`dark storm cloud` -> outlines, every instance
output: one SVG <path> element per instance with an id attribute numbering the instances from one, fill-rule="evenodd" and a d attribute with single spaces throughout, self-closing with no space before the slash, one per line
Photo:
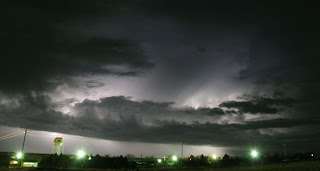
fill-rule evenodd
<path id="1" fill-rule="evenodd" d="M 289 128 L 297 126 L 301 126 L 316 125 L 319 123 L 320 119 L 318 118 L 312 118 L 314 119 L 308 118 L 301 118 L 287 119 L 283 119 L 281 118 L 279 119 L 264 120 L 258 121 L 254 121 L 246 122 L 246 124 L 241 126 L 240 127 L 240 128 L 247 129 L 255 129 L 274 128 Z"/>
<path id="2" fill-rule="evenodd" d="M 223 115 L 226 113 L 222 110 L 224 109 L 218 108 L 200 108 L 199 110 L 205 111 L 208 115 Z"/>
<path id="3" fill-rule="evenodd" d="M 88 88 L 100 87 L 104 86 L 104 84 L 99 82 L 92 81 L 88 81 L 86 85 Z"/>
<path id="4" fill-rule="evenodd" d="M 272 95 L 272 91 L 279 92 L 295 98 L 307 104 L 302 105 L 301 103 L 295 107 L 295 111 L 299 111 L 301 116 L 317 116 L 317 109 L 316 104 L 319 103 L 318 97 L 320 93 L 318 87 L 320 83 L 318 77 L 319 74 L 316 59 L 320 55 L 318 50 L 320 37 L 319 28 L 319 23 L 316 19 L 319 13 L 312 3 L 308 4 L 304 4 L 300 2 L 293 2 L 287 5 L 282 4 L 278 7 L 283 7 L 283 15 L 279 15 L 279 11 L 273 11 L 277 16 L 270 22 L 260 26 L 258 30 L 251 39 L 251 45 L 249 58 L 247 67 L 239 73 L 240 79 L 250 81 L 256 83 L 255 95 L 260 94 L 267 89 L 269 89 L 267 93 Z"/>
<path id="5" fill-rule="evenodd" d="M 225 115 L 223 109 L 217 108 L 201 108 L 197 109 L 189 107 L 175 108 L 172 102 L 165 102 L 143 101 L 133 101 L 130 97 L 118 96 L 114 96 L 100 99 L 100 101 L 92 100 L 85 100 L 80 103 L 76 103 L 70 114 L 74 113 L 77 115 L 87 115 L 90 113 L 95 114 L 102 118 L 103 117 L 109 117 L 115 119 L 121 119 L 122 116 L 132 115 L 136 115 L 143 123 L 152 124 L 153 120 L 157 118 L 166 119 L 170 120 L 173 119 L 178 119 L 188 122 L 190 122 L 195 119 L 200 119 L 203 117 L 214 117 L 218 119 Z M 205 120 L 205 118 L 201 119 Z"/>
<path id="6" fill-rule="evenodd" d="M 276 108 L 267 107 L 262 105 L 256 104 L 249 102 L 242 102 L 230 101 L 228 102 L 224 102 L 219 105 L 219 107 L 236 108 L 240 109 L 241 112 L 246 113 L 254 113 L 252 114 L 261 113 L 265 113 L 274 114 L 278 112 L 278 109 Z"/>
<path id="7" fill-rule="evenodd" d="M 179 118 L 173 119 L 161 119 L 162 115 L 161 112 L 170 112 L 169 115 L 178 114 L 180 118 L 191 115 L 178 108 L 171 108 L 172 103 L 163 102 L 161 103 L 146 101 L 137 102 L 125 97 L 112 97 L 101 99 L 98 101 L 87 100 L 76 104 L 72 110 L 77 115 L 64 114 L 53 109 L 57 105 L 49 96 L 33 94 L 25 97 L 15 102 L 0 105 L 1 125 L 39 130 L 43 130 L 62 133 L 113 140 L 167 143 L 176 143 L 182 141 L 188 144 L 205 144 L 227 146 L 241 146 L 250 142 L 250 137 L 254 137 L 262 143 L 279 142 L 272 136 L 259 133 L 259 129 L 282 128 L 289 128 L 299 126 L 316 126 L 319 122 L 319 118 L 307 119 L 300 118 L 292 119 L 275 119 L 255 121 L 249 121 L 239 124 L 222 124 L 206 122 L 202 123 L 197 121 L 190 123 L 183 122 Z M 193 109 L 194 113 L 202 114 L 204 109 Z M 151 122 L 145 123 L 146 115 L 151 115 Z M 73 103 L 74 99 L 68 99 L 69 103 Z M 220 111 L 222 109 L 213 109 L 213 111 Z M 281 135 L 276 134 L 273 136 L 277 137 Z M 157 111 L 160 117 L 157 117 Z M 222 114 L 218 112 L 218 116 Z M 307 134 L 305 138 L 309 138 Z"/>
<path id="8" fill-rule="evenodd" d="M 202 74 L 215 80 L 222 82 L 221 78 L 218 79 L 210 75 L 209 72 L 203 72 L 208 65 L 212 71 L 220 65 L 226 65 L 220 62 L 222 58 L 227 59 L 231 56 L 237 56 L 231 60 L 240 63 L 245 63 L 238 73 L 237 71 L 238 79 L 232 79 L 231 83 L 245 81 L 252 83 L 256 86 L 250 90 L 253 96 L 270 95 L 278 95 L 292 97 L 302 102 L 293 107 L 300 116 L 317 116 L 317 111 L 318 97 L 320 93 L 318 88 L 320 84 L 317 59 L 319 55 L 319 43 L 320 35 L 318 18 L 319 12 L 314 3 L 304 3 L 297 1 L 293 1 L 289 3 L 274 1 L 197 1 L 157 1 L 144 4 L 146 8 L 157 14 L 165 14 L 186 28 L 197 32 L 188 32 L 195 34 L 199 37 L 203 34 L 202 43 L 198 43 L 195 37 L 190 44 L 194 45 L 199 53 L 194 61 L 190 56 L 185 59 L 173 59 L 173 63 L 184 66 L 177 69 L 168 65 L 167 72 L 163 78 L 168 78 L 169 82 L 166 88 L 177 90 L 173 94 L 179 89 L 187 85 L 193 88 L 189 91 L 194 91 L 194 82 L 198 85 L 205 84 L 205 78 L 200 75 Z M 277 107 L 267 106 L 249 102 L 235 103 L 229 105 L 234 106 L 241 105 L 243 110 L 253 113 L 261 112 L 272 113 L 278 113 L 282 110 Z M 224 39 L 219 39 L 221 48 L 213 48 L 203 43 L 206 39 L 204 38 L 216 39 L 211 33 L 219 33 Z M 241 45 L 231 43 L 234 36 L 228 37 L 230 32 L 235 34 L 240 33 L 246 35 L 245 38 L 239 36 L 236 40 L 242 40 L 242 44 L 248 41 L 249 45 L 241 47 L 241 50 L 235 49 Z M 214 72 L 225 74 L 231 69 L 239 65 L 231 66 L 226 64 L 228 71 L 221 68 Z M 218 54 L 210 53 L 211 50 L 220 51 L 236 52 L 233 54 Z M 174 84 L 170 86 L 170 80 L 175 80 L 179 79 L 178 83 Z M 187 40 L 181 39 L 181 44 L 189 45 Z M 219 63 L 217 66 L 208 61 L 215 58 L 215 63 Z M 230 46 L 224 42 L 225 38 L 229 40 Z M 190 49 L 184 56 L 192 54 Z M 205 57 L 205 54 L 210 54 L 210 57 Z M 210 43 L 218 47 L 219 44 Z M 202 67 L 192 67 L 197 65 Z M 219 90 L 224 89 L 219 86 Z M 282 107 L 286 108 L 288 106 L 284 105 Z M 184 70 L 181 68 L 189 68 Z"/>
<path id="9" fill-rule="evenodd" d="M 219 107 L 232 108 L 238 109 L 238 112 L 243 113 L 248 113 L 255 114 L 260 113 L 271 114 L 275 114 L 281 112 L 281 108 L 286 107 L 286 108 L 292 106 L 296 101 L 296 100 L 289 98 L 265 98 L 261 97 L 259 98 L 255 98 L 254 100 L 244 101 L 227 101 L 220 104 Z"/>
<path id="10" fill-rule="evenodd" d="M 1 12 L 2 25 L 0 35 L 2 48 L 1 52 L 0 75 L 0 90 L 7 92 L 22 92 L 30 90 L 44 90 L 51 89 L 64 82 L 68 82 L 68 77 L 73 76 L 77 76 L 101 74 L 112 74 L 122 76 L 134 76 L 139 74 L 140 70 L 152 67 L 153 65 L 146 56 L 139 46 L 130 40 L 101 37 L 89 37 L 75 33 L 71 30 L 66 31 L 59 28 L 62 25 L 81 19 L 85 16 L 91 18 L 99 17 L 103 10 L 96 4 L 87 5 L 82 3 L 69 3 L 72 1 L 64 3 L 51 3 L 51 5 L 33 2 L 12 4 L 6 4 Z M 124 72 L 111 70 L 104 67 L 111 64 L 120 65 L 126 65 L 132 69 Z M 108 11 L 104 14 L 108 15 Z"/>
<path id="11" fill-rule="evenodd" d="M 318 112 L 319 94 L 318 64 L 315 59 L 319 56 L 319 41 L 318 6 L 311 3 L 305 4 L 294 2 L 287 3 L 264 1 L 167 1 L 99 1 L 91 2 L 67 1 L 62 3 L 29 1 L 20 3 L 5 3 L 1 5 L 0 16 L 2 26 L 0 30 L 1 55 L 0 70 L 0 94 L 9 93 L 33 92 L 33 95 L 5 96 L 0 102 L 0 125 L 58 132 L 70 134 L 116 140 L 173 143 L 182 141 L 192 144 L 208 144 L 224 146 L 239 146 L 255 140 L 263 144 L 281 144 L 289 142 L 298 147 L 301 142 L 313 144 L 319 140 Z M 97 79 L 97 75 L 136 76 L 150 68 L 154 69 L 145 77 L 134 82 L 126 77 L 121 77 L 123 82 L 108 82 L 107 77 Z M 86 100 L 79 102 L 82 90 L 77 81 L 84 82 L 84 87 L 94 92 L 84 92 Z M 110 97 L 99 90 L 108 88 L 122 96 Z M 125 96 L 133 94 L 136 99 L 152 99 L 148 101 L 135 101 Z M 62 84 L 59 94 L 45 90 L 52 90 Z M 70 112 L 61 113 L 62 108 L 68 108 Z M 100 95 L 92 98 L 91 93 Z M 250 94 L 239 99 L 235 97 Z M 122 92 L 117 87 L 126 88 Z M 173 107 L 188 105 L 192 107 Z"/>
<path id="12" fill-rule="evenodd" d="M 33 128 L 37 130 L 50 130 L 57 131 L 59 130 L 58 125 L 67 125 L 69 121 L 69 117 L 59 112 L 54 111 L 52 108 L 52 101 L 50 97 L 46 96 L 41 96 L 36 95 L 34 96 L 27 96 L 21 99 L 16 102 L 12 102 L 4 105 L 1 105 L 0 109 L 1 113 L 1 125 L 9 125 L 13 127 L 24 127 Z"/>
<path id="13" fill-rule="evenodd" d="M 183 110 L 182 111 L 182 112 L 191 114 L 195 114 L 200 113 L 204 115 L 214 116 L 215 115 L 224 115 L 225 113 L 223 109 L 219 108 L 206 108 L 202 107 L 197 109 L 191 108 L 187 108 Z"/>

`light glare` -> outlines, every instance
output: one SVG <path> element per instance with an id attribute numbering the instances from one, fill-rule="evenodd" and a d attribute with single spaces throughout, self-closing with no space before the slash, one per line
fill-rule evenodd
<path id="1" fill-rule="evenodd" d="M 177 161 L 177 156 L 175 155 L 173 155 L 172 158 L 173 161 Z"/>
<path id="2" fill-rule="evenodd" d="M 217 155 L 213 154 L 212 157 L 214 160 L 217 158 Z"/>
<path id="3" fill-rule="evenodd" d="M 83 150 L 79 150 L 77 153 L 77 157 L 79 158 L 83 158 L 85 156 L 85 152 Z"/>
<path id="4" fill-rule="evenodd" d="M 16 156 L 18 160 L 19 159 L 22 158 L 22 154 L 23 156 L 22 152 L 18 152 Z"/>
<path id="5" fill-rule="evenodd" d="M 251 156 L 255 158 L 256 157 L 258 156 L 258 152 L 256 150 L 252 150 L 251 155 Z"/>

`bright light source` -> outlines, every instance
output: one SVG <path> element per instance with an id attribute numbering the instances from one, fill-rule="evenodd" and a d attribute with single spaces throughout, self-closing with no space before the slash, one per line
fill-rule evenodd
<path id="1" fill-rule="evenodd" d="M 158 163 L 161 163 L 163 161 L 161 159 L 157 159 Z"/>
<path id="2" fill-rule="evenodd" d="M 87 159 L 90 160 L 92 159 L 91 156 Z"/>
<path id="3" fill-rule="evenodd" d="M 85 156 L 85 152 L 83 150 L 79 150 L 76 155 L 77 155 L 78 158 L 83 158 Z"/>
<path id="4" fill-rule="evenodd" d="M 258 152 L 256 150 L 252 150 L 251 152 L 251 156 L 254 158 L 256 158 L 258 156 Z"/>
<path id="5" fill-rule="evenodd" d="M 212 157 L 214 160 L 217 159 L 217 155 L 213 154 Z"/>
<path id="6" fill-rule="evenodd" d="M 18 152 L 16 155 L 17 159 L 23 158 L 21 157 L 23 156 L 22 152 Z"/>
<path id="7" fill-rule="evenodd" d="M 172 158 L 173 161 L 177 161 L 178 157 L 175 155 L 173 155 Z"/>
<path id="8" fill-rule="evenodd" d="M 18 161 L 12 160 L 11 159 L 10 164 L 18 164 Z"/>

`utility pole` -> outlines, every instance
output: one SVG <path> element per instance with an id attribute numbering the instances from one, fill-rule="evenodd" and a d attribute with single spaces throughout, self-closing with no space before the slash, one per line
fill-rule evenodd
<path id="1" fill-rule="evenodd" d="M 183 142 L 181 142 L 181 167 L 182 169 L 183 156 Z"/>
<path id="2" fill-rule="evenodd" d="M 287 162 L 287 155 L 286 148 L 286 144 L 283 144 L 284 148 L 285 161 Z"/>
<path id="3" fill-rule="evenodd" d="M 24 146 L 27 132 L 27 129 L 25 129 L 23 142 L 22 146 L 22 150 L 21 151 L 22 157 L 20 159 L 20 169 L 22 165 L 22 161 Z"/>
<path id="4" fill-rule="evenodd" d="M 25 129 L 23 143 L 21 152 L 23 153 L 25 141 L 27 132 L 27 129 Z"/>

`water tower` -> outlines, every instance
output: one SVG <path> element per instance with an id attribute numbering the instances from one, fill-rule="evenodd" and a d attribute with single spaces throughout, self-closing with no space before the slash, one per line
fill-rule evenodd
<path id="1" fill-rule="evenodd" d="M 64 150 L 63 147 L 63 138 L 59 136 L 60 137 L 56 137 L 54 140 L 53 144 L 52 153 L 54 153 L 54 149 L 55 149 L 55 153 L 59 156 L 61 153 L 65 153 L 62 151 Z"/>

